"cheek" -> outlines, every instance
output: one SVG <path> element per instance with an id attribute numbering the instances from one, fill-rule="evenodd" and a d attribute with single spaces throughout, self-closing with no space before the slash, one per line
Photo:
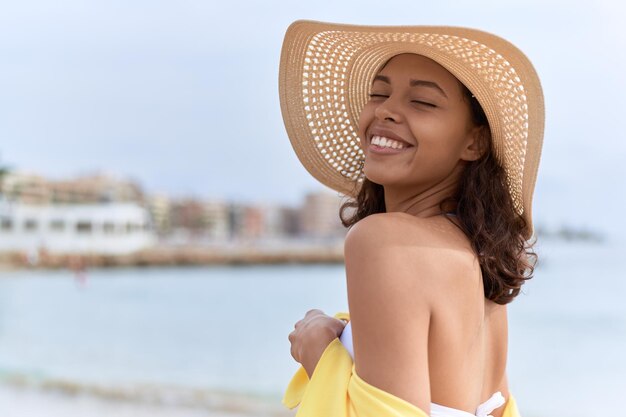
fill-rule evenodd
<path id="1" fill-rule="evenodd" d="M 448 165 L 457 161 L 462 148 L 461 144 L 461 140 L 462 135 L 456 127 L 447 122 L 440 120 L 426 120 L 422 119 L 420 123 L 413 126 L 412 130 L 418 143 L 418 148 L 417 157 L 424 166 Z"/>
<path id="2" fill-rule="evenodd" d="M 464 131 L 461 125 L 455 120 L 451 120 L 446 118 L 430 117 L 422 117 L 411 123 L 411 130 L 419 144 L 423 144 L 434 150 L 437 150 L 441 152 L 450 151 L 460 146 Z"/>

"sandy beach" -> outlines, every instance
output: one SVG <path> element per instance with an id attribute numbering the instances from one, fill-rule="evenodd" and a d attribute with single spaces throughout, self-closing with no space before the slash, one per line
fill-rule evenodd
<path id="1" fill-rule="evenodd" d="M 0 414 L 4 417 L 121 417 L 286 417 L 295 415 L 295 411 L 288 410 L 281 405 L 252 400 L 237 401 L 230 404 L 218 404 L 214 406 L 200 405 L 191 406 L 175 402 L 165 404 L 161 401 L 153 401 L 146 399 L 138 400 L 114 399 L 85 393 L 69 394 L 65 392 L 35 388 L 6 385 L 0 385 Z"/>

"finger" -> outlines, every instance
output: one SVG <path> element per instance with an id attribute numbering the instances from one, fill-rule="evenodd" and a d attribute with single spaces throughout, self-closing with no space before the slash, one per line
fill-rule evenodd
<path id="1" fill-rule="evenodd" d="M 311 314 L 311 315 L 320 314 L 324 314 L 322 310 L 318 309 L 312 309 L 308 311 L 307 312 L 305 316 Z"/>
<path id="2" fill-rule="evenodd" d="M 290 349 L 290 353 L 293 358 L 297 361 L 298 360 L 295 354 L 295 350 L 293 344 L 292 344 Z"/>
<path id="3" fill-rule="evenodd" d="M 290 349 L 290 353 L 296 362 L 300 362 L 300 359 L 296 348 L 296 344 L 294 343 L 292 343 Z"/>

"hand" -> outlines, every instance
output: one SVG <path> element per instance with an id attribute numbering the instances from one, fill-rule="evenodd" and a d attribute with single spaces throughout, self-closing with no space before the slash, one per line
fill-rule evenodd
<path id="1" fill-rule="evenodd" d="M 296 322 L 294 326 L 295 330 L 289 334 L 289 340 L 291 343 L 291 355 L 297 362 L 302 364 L 310 377 L 322 354 L 330 342 L 341 335 L 346 324 L 346 322 L 327 315 L 318 309 L 308 310 L 303 319 Z"/>

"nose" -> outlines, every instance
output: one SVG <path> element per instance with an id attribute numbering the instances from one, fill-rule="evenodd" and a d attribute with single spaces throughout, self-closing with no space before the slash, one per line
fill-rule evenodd
<path id="1" fill-rule="evenodd" d="M 398 108 L 399 105 L 395 99 L 390 96 L 383 102 L 376 107 L 374 115 L 380 120 L 386 120 L 394 122 L 401 122 L 401 114 Z"/>

